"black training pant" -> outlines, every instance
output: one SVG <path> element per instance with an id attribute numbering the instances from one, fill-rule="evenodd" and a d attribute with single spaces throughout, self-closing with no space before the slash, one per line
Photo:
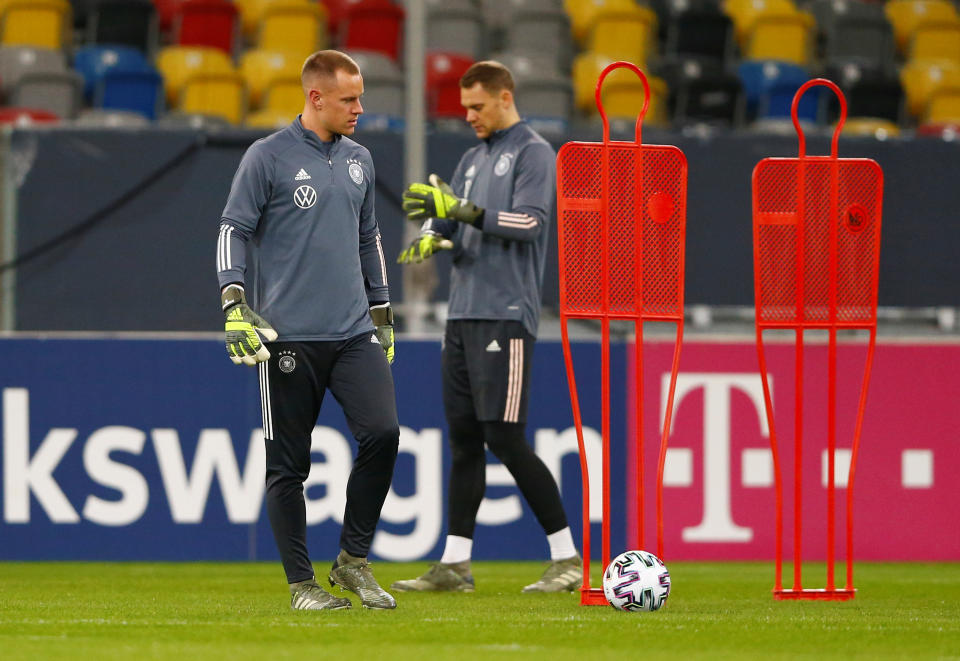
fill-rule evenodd
<path id="1" fill-rule="evenodd" d="M 289 583 L 305 580 L 315 576 L 306 546 L 306 523 L 303 485 L 311 466 L 311 438 L 325 393 L 328 388 L 342 407 L 349 427 L 358 444 L 358 450 L 348 482 L 340 547 L 353 556 L 367 556 L 392 478 L 399 440 L 399 430 L 392 374 L 381 345 L 371 341 L 371 334 L 365 334 L 343 341 L 317 342 L 276 342 L 269 345 L 272 357 L 259 367 L 266 450 L 266 495 L 268 515 Z"/>
<path id="2" fill-rule="evenodd" d="M 523 496 L 548 536 L 568 526 L 558 487 L 549 470 L 528 444 L 525 435 L 530 369 L 535 338 L 517 321 L 495 320 L 451 320 L 447 322 L 442 355 L 444 408 L 449 428 L 452 457 L 452 466 L 449 484 L 449 534 L 472 539 L 478 510 L 484 495 L 486 466 L 485 445 L 508 468 Z"/>

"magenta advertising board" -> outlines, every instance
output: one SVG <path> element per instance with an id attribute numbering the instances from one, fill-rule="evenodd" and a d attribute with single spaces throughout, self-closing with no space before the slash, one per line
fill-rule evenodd
<path id="1" fill-rule="evenodd" d="M 877 343 L 854 482 L 854 560 L 960 560 L 960 431 L 960 343 L 882 340 Z M 664 555 L 669 559 L 773 559 L 775 538 L 775 490 L 768 429 L 754 337 L 686 341 L 683 346 L 664 479 Z M 822 560 L 826 554 L 827 470 L 826 458 L 826 344 L 808 344 L 805 355 L 802 472 L 802 547 L 804 560 Z M 783 484 L 785 560 L 791 558 L 793 539 L 795 367 L 793 340 L 766 343 Z M 865 343 L 841 342 L 838 355 L 838 382 L 836 478 L 837 560 L 845 558 L 846 482 L 859 392 L 866 355 Z M 654 480 L 673 346 L 671 341 L 647 341 L 644 352 L 645 509 L 646 548 L 655 546 Z M 627 348 L 627 386 L 628 436 L 635 427 L 632 404 L 635 388 L 632 347 Z M 635 489 L 629 474 L 625 481 L 627 494 Z M 635 511 L 635 501 L 628 497 L 627 512 Z"/>

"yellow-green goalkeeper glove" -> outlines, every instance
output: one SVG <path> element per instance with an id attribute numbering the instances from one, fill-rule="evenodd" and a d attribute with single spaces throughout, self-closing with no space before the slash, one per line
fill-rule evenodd
<path id="1" fill-rule="evenodd" d="M 465 198 L 457 198 L 452 188 L 435 174 L 430 174 L 429 179 L 430 184 L 413 183 L 404 191 L 402 207 L 409 219 L 414 221 L 425 220 L 429 218 L 449 219 L 470 224 L 476 226 L 483 218 L 484 210 Z"/>
<path id="2" fill-rule="evenodd" d="M 277 340 L 278 333 L 261 317 L 248 307 L 245 300 L 244 290 L 236 285 L 229 285 L 221 293 L 222 308 L 226 316 L 225 329 L 225 342 L 228 355 L 234 364 L 244 364 L 252 366 L 270 359 L 270 353 L 261 340 L 261 335 L 266 342 Z"/>
<path id="3" fill-rule="evenodd" d="M 371 318 L 375 326 L 375 334 L 385 353 L 388 363 L 393 364 L 395 355 L 394 344 L 393 312 L 389 303 L 378 305 L 370 307 L 370 312 Z"/>
<path id="4" fill-rule="evenodd" d="M 430 257 L 436 252 L 442 250 L 448 250 L 453 248 L 453 242 L 436 232 L 429 230 L 425 230 L 398 257 L 397 262 L 401 264 L 412 263 L 420 263 L 425 259 Z"/>

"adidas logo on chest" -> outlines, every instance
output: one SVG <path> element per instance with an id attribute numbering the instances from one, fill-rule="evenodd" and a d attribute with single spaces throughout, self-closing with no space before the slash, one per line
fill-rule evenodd
<path id="1" fill-rule="evenodd" d="M 302 167 L 295 176 L 295 181 L 309 180 L 311 177 Z"/>

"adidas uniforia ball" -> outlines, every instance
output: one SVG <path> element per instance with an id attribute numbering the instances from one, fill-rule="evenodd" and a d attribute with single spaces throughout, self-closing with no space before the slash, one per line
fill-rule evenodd
<path id="1" fill-rule="evenodd" d="M 671 585 L 670 573 L 664 563 L 654 554 L 641 550 L 632 550 L 622 553 L 613 559 L 603 574 L 603 588 L 606 599 L 615 609 L 625 611 L 655 611 L 662 607 L 669 596 Z"/>

